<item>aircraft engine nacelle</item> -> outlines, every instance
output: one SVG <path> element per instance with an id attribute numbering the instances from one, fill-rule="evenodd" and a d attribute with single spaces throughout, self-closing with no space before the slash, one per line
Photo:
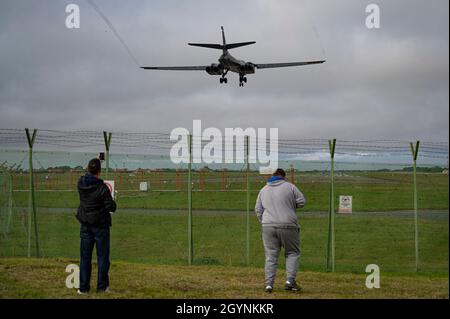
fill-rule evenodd
<path id="1" fill-rule="evenodd" d="M 255 67 L 253 63 L 247 62 L 247 64 L 246 62 L 242 68 L 241 66 L 241 70 L 246 74 L 251 74 L 255 73 Z"/>
<path id="2" fill-rule="evenodd" d="M 221 75 L 223 72 L 223 66 L 220 64 L 211 64 L 211 65 L 206 67 L 206 72 L 211 75 Z"/>

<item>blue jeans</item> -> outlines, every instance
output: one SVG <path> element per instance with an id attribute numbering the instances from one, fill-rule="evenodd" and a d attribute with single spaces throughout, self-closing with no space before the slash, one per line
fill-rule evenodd
<path id="1" fill-rule="evenodd" d="M 104 291 L 109 285 L 109 278 L 108 273 L 110 266 L 110 262 L 109 258 L 110 252 L 110 231 L 109 227 L 104 228 L 100 228 L 82 224 L 80 230 L 80 291 L 85 292 L 90 291 L 90 281 L 92 269 L 92 254 L 95 243 L 96 246 L 98 270 L 97 291 Z"/>

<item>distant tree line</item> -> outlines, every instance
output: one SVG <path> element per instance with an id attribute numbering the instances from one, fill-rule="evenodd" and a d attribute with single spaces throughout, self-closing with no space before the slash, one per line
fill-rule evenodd
<path id="1" fill-rule="evenodd" d="M 446 169 L 439 166 L 434 166 L 432 167 L 418 167 L 416 168 L 417 172 L 422 172 L 433 173 L 442 172 Z M 413 167 L 406 167 L 402 169 L 406 172 L 411 172 L 413 171 Z"/>

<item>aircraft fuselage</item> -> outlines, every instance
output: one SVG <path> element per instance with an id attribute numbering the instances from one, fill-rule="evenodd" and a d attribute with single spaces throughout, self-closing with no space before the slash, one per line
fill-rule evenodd
<path id="1" fill-rule="evenodd" d="M 220 57 L 218 61 L 225 71 L 231 71 L 240 74 L 242 77 L 246 74 L 251 74 L 255 73 L 255 68 L 251 66 L 253 65 L 250 63 L 248 63 L 242 60 L 239 60 L 232 56 L 229 52 L 224 52 Z"/>

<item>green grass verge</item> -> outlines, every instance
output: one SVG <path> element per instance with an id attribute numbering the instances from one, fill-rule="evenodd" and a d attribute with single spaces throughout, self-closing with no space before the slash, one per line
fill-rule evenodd
<path id="1" fill-rule="evenodd" d="M 383 272 L 414 273 L 415 258 L 414 251 L 414 221 L 412 214 L 393 213 L 363 213 L 346 216 L 340 215 L 336 216 L 336 270 L 363 273 L 367 264 L 378 264 Z M 113 226 L 111 230 L 112 259 L 151 264 L 185 265 L 187 260 L 187 215 L 186 211 L 148 210 L 119 210 L 113 217 Z M 195 263 L 201 265 L 241 266 L 246 265 L 246 212 L 214 212 L 196 211 L 193 218 L 194 250 Z M 45 210 L 41 208 L 38 212 L 38 224 L 41 256 L 53 257 L 77 258 L 79 254 L 79 225 L 74 216 L 76 210 L 60 209 Z M 448 212 L 422 212 L 419 217 L 419 237 L 420 271 L 429 274 L 448 274 L 448 247 L 449 241 Z M 302 212 L 298 214 L 301 227 L 301 270 L 325 271 L 327 245 L 328 219 L 326 213 L 306 213 Z M 27 209 L 15 211 L 11 228 L 0 236 L 0 257 L 27 256 Z M 252 213 L 250 232 L 250 265 L 258 267 L 264 266 L 264 256 L 260 225 Z M 279 263 L 284 264 L 284 256 Z M 34 240 L 32 252 L 34 255 Z"/>
<path id="2" fill-rule="evenodd" d="M 413 208 L 412 173 L 361 172 L 359 173 L 348 173 L 336 176 L 335 193 L 335 207 L 338 207 L 338 201 L 339 195 L 353 195 L 353 210 L 358 211 L 379 211 L 408 210 Z M 167 184 L 156 181 L 150 181 L 151 189 L 161 189 L 166 191 L 152 191 L 145 193 L 130 190 L 137 188 L 137 182 L 118 190 L 118 203 L 121 208 L 178 209 L 183 209 L 187 207 L 187 195 L 184 181 L 182 189 L 176 192 L 175 177 L 168 173 L 164 173 L 169 176 L 161 177 L 168 180 Z M 229 191 L 221 191 L 219 173 L 209 173 L 211 182 L 204 181 L 203 192 L 199 188 L 199 182 L 194 184 L 193 207 L 198 210 L 246 210 L 246 205 L 245 183 L 241 180 L 230 184 Z M 419 173 L 418 178 L 418 203 L 420 209 L 448 210 L 449 197 L 448 176 L 440 173 Z M 296 176 L 296 182 L 307 198 L 307 211 L 327 211 L 329 203 L 329 179 L 327 175 L 322 173 L 307 173 Z M 71 182 L 37 186 L 36 198 L 38 207 L 70 207 L 74 208 L 78 206 L 78 195 L 75 188 L 76 176 L 72 176 Z M 253 176 L 251 184 L 251 193 L 250 202 L 253 207 L 259 189 L 264 185 L 264 180 L 259 176 Z M 16 191 L 13 196 L 17 206 L 27 207 L 29 196 L 27 191 Z M 16 190 L 26 190 L 27 184 L 23 174 L 23 183 L 16 183 Z M 48 188 L 52 191 L 41 191 Z"/>
<path id="3" fill-rule="evenodd" d="M 338 273 L 322 273 L 307 271 L 299 273 L 298 279 L 304 290 L 301 294 L 283 291 L 283 270 L 279 270 L 274 292 L 270 295 L 263 293 L 263 269 L 248 267 L 149 265 L 120 262 L 113 261 L 110 273 L 111 293 L 105 294 L 90 293 L 84 296 L 77 295 L 75 289 L 68 289 L 65 285 L 66 275 L 65 269 L 68 264 L 77 263 L 77 260 L 65 259 L 2 259 L 0 261 L 0 298 L 80 298 L 84 299 L 103 298 L 275 298 L 291 299 L 324 298 L 448 298 L 448 277 L 430 277 L 421 275 L 395 276 L 381 273 L 381 287 L 377 289 L 366 289 L 365 284 L 366 275 Z"/>

